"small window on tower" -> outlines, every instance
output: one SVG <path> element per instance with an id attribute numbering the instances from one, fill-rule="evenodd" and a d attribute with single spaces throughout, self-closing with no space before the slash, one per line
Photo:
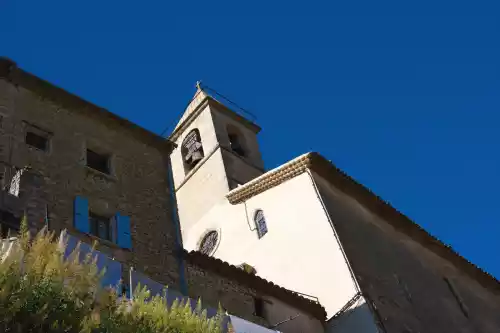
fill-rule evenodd
<path id="1" fill-rule="evenodd" d="M 260 209 L 256 211 L 254 217 L 254 221 L 256 226 L 258 237 L 261 238 L 268 232 L 266 221 L 262 209 L 261 211 Z"/>
<path id="2" fill-rule="evenodd" d="M 182 142 L 181 151 L 184 167 L 186 173 L 190 171 L 203 159 L 204 155 L 203 147 L 201 141 L 200 135 L 198 129 L 194 129 L 188 133 Z"/>
<path id="3" fill-rule="evenodd" d="M 227 131 L 231 150 L 237 154 L 242 157 L 245 157 L 245 150 L 243 147 L 242 140 L 242 136 L 237 129 L 233 126 L 228 126 Z"/>

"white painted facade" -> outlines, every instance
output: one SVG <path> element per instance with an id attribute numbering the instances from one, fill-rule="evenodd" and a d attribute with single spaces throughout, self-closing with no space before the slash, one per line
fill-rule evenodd
<path id="1" fill-rule="evenodd" d="M 203 102 L 197 99 L 198 106 L 190 105 L 182 121 L 171 138 L 179 145 L 190 130 L 198 128 L 206 157 L 192 170 L 185 174 L 180 149 L 176 149 L 171 157 L 184 247 L 188 250 L 199 250 L 201 240 L 209 231 L 216 230 L 219 236 L 214 251 L 210 254 L 235 266 L 246 263 L 254 267 L 259 276 L 293 291 L 316 297 L 325 308 L 329 319 L 345 306 L 359 291 L 320 195 L 310 172 L 305 172 L 236 204 L 231 204 L 226 197 L 232 188 L 231 181 L 243 184 L 262 175 L 262 161 L 259 153 L 256 133 L 247 129 L 244 125 L 208 106 L 200 107 Z M 344 320 L 335 320 L 328 332 L 377 332 L 371 313 L 362 297 L 351 306 L 356 315 Z M 243 133 L 247 157 L 243 158 L 227 152 L 229 147 L 226 139 L 225 124 L 229 121 Z M 268 232 L 259 239 L 254 218 L 256 210 L 263 210 Z"/>

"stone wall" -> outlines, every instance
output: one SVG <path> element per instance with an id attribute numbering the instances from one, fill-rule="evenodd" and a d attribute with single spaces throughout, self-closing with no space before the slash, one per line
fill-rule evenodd
<path id="1" fill-rule="evenodd" d="M 57 232 L 66 228 L 70 233 L 89 241 L 96 239 L 79 233 L 73 226 L 73 202 L 76 195 L 88 197 L 90 209 L 99 213 L 112 215 L 117 212 L 131 217 L 132 251 L 123 250 L 106 241 L 100 249 L 146 273 L 154 279 L 168 285 L 178 286 L 178 267 L 174 256 L 175 230 L 171 215 L 171 206 L 167 174 L 169 150 L 167 145 L 156 144 L 136 128 L 129 128 L 125 120 L 110 119 L 109 113 L 83 101 L 75 103 L 74 108 L 26 88 L 24 84 L 14 84 L 0 78 L 0 102 L 2 159 L 15 166 L 32 165 L 33 171 L 42 175 L 46 203 L 32 204 L 27 206 L 30 214 L 39 217 L 29 223 L 39 223 L 47 206 L 50 216 L 50 228 Z M 111 154 L 111 172 L 108 176 L 85 166 L 86 147 Z M 50 133 L 49 149 L 45 151 L 38 150 L 25 144 L 25 131 L 31 125 Z M 45 86 L 51 96 L 62 94 L 64 101 L 79 99 L 67 93 L 54 92 L 57 88 L 47 88 L 47 83 L 39 82 L 28 74 L 14 72 L 14 78 L 18 77 L 34 86 Z"/>
<path id="2" fill-rule="evenodd" d="M 302 298 L 291 292 L 221 261 L 213 258 L 203 259 L 201 254 L 195 254 L 196 260 L 191 252 L 191 258 L 186 266 L 186 274 L 189 296 L 194 299 L 200 298 L 205 306 L 216 308 L 220 305 L 231 314 L 262 326 L 277 330 L 286 333 L 319 333 L 324 332 L 323 320 L 326 314 L 323 308 L 318 304 Z M 257 315 L 256 300 L 260 300 L 261 308 L 261 313 Z M 197 264 L 192 260 L 201 262 Z"/>
<path id="3" fill-rule="evenodd" d="M 263 326 L 269 326 L 263 317 L 261 318 L 254 315 L 254 299 L 257 295 L 256 290 L 250 288 L 242 285 L 237 282 L 209 271 L 203 269 L 193 264 L 186 264 L 186 276 L 189 296 L 194 299 L 201 298 L 204 305 L 216 308 L 220 305 L 231 314 Z"/>
<path id="4" fill-rule="evenodd" d="M 376 317 L 384 331 L 389 333 L 404 332 L 424 332 L 428 333 L 455 332 L 469 333 L 476 332 L 489 333 L 500 332 L 500 287 L 484 286 L 456 266 L 410 237 L 406 233 L 399 231 L 354 199 L 334 187 L 321 177 L 316 176 L 317 183 L 342 244 L 363 293 L 376 308 Z"/>

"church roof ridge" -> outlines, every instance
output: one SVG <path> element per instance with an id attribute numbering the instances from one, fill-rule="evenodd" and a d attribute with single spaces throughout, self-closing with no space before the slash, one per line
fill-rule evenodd
<path id="1" fill-rule="evenodd" d="M 278 185 L 307 171 L 311 170 L 328 181 L 338 189 L 356 200 L 373 213 L 391 225 L 397 230 L 406 234 L 426 248 L 452 263 L 486 288 L 500 295 L 500 282 L 492 275 L 468 260 L 451 247 L 434 236 L 382 198 L 337 167 L 329 160 L 317 152 L 308 152 L 280 166 L 229 192 L 226 197 L 231 204 L 237 204 Z"/>

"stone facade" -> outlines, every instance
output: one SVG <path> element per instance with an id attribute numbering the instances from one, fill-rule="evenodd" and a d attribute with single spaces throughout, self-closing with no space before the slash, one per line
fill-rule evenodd
<path id="1" fill-rule="evenodd" d="M 88 242 L 98 239 L 76 231 L 73 224 L 73 208 L 75 196 L 80 195 L 88 198 L 90 209 L 102 215 L 114 216 L 115 211 L 130 217 L 132 245 L 131 251 L 115 246 L 112 242 L 101 241 L 99 248 L 113 257 L 146 273 L 156 280 L 171 286 L 177 286 L 179 282 L 178 265 L 173 253 L 175 246 L 175 228 L 172 218 L 172 207 L 167 169 L 171 147 L 168 142 L 136 126 L 16 68 L 13 64 L 8 69 L 2 61 L 4 79 L 0 79 L 0 114 L 2 118 L 0 143 L 2 147 L 1 158 L 8 165 L 20 167 L 30 165 L 32 172 L 40 175 L 44 186 L 39 186 L 43 195 L 34 193 L 25 205 L 31 225 L 38 229 L 43 226 L 45 214 L 48 210 L 50 230 L 58 232 L 64 229 Z M 105 174 L 87 167 L 85 161 L 87 147 L 110 154 L 110 174 Z M 49 146 L 44 152 L 25 144 L 26 130 L 32 127 L 45 131 L 49 137 Z M 31 186 L 23 176 L 21 186 Z"/>
<path id="2" fill-rule="evenodd" d="M 430 333 L 451 332 L 470 333 L 475 332 L 492 333 L 500 331 L 500 283 L 455 254 L 448 259 L 450 250 L 444 249 L 444 245 L 437 242 L 431 247 L 431 242 L 425 240 L 428 236 L 410 236 L 412 225 L 396 227 L 397 223 L 389 219 L 399 219 L 398 214 L 390 214 L 384 219 L 379 215 L 384 209 L 373 210 L 368 209 L 375 206 L 361 200 L 360 196 L 350 192 L 351 187 L 345 183 L 341 190 L 324 178 L 316 175 L 315 178 L 329 213 L 362 292 L 374 315 L 375 320 L 384 333 L 403 332 L 423 332 Z"/>

